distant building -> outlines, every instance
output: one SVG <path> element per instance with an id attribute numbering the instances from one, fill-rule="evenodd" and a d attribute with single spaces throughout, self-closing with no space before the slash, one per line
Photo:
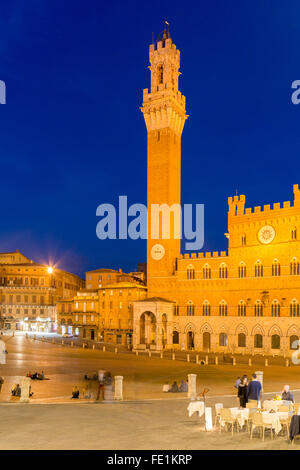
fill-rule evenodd
<path id="1" fill-rule="evenodd" d="M 144 282 L 144 272 L 138 272 L 124 273 L 121 269 L 117 270 L 102 268 L 86 272 L 86 289 L 96 289 L 104 287 L 108 284 L 112 284 L 122 282 L 140 282 L 142 285 Z"/>
<path id="2" fill-rule="evenodd" d="M 71 297 L 76 291 L 84 286 L 84 280 L 77 276 L 59 269 L 38 263 L 32 261 L 18 251 L 10 253 L 0 253 L 0 321 L 1 327 L 5 329 L 44 332 L 50 332 L 55 330 L 56 314 L 56 303 L 58 299 Z"/>
<path id="3" fill-rule="evenodd" d="M 121 271 L 117 271 L 110 269 L 100 269 L 86 272 L 87 288 L 79 290 L 71 299 L 63 299 L 57 302 L 58 333 L 66 333 L 77 335 L 84 339 L 103 341 L 118 344 L 129 345 L 132 343 L 133 325 L 133 317 L 132 302 L 146 297 L 146 288 L 142 281 L 133 273 L 128 274 Z"/>

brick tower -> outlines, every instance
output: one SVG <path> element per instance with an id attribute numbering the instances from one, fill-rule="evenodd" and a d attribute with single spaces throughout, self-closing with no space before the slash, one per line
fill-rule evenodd
<path id="1" fill-rule="evenodd" d="M 185 98 L 178 89 L 178 82 L 180 62 L 180 52 L 172 41 L 168 29 L 165 29 L 156 43 L 149 46 L 149 54 L 151 78 L 151 92 L 144 88 L 143 95 L 143 105 L 141 109 L 143 113 L 147 129 L 148 143 L 147 188 L 148 221 L 147 264 L 148 294 L 151 294 L 151 286 L 153 279 L 164 278 L 173 275 L 176 263 L 176 259 L 180 254 L 180 240 L 178 236 L 179 224 L 174 213 L 179 214 L 181 177 L 181 136 L 186 118 L 185 105 Z M 160 211 L 159 219 L 151 215 L 151 208 L 155 205 L 165 205 L 166 220 Z M 161 220 L 155 236 L 152 230 L 155 225 L 155 220 Z M 167 208 L 172 208 L 169 214 Z M 168 225 L 170 228 L 168 236 Z"/>

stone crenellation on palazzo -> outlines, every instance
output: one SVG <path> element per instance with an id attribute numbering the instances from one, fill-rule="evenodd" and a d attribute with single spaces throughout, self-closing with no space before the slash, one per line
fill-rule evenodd
<path id="1" fill-rule="evenodd" d="M 228 250 L 196 253 L 180 253 L 180 243 L 174 236 L 152 240 L 150 231 L 151 219 L 148 215 L 147 268 L 147 298 L 133 304 L 133 344 L 136 349 L 180 349 L 219 352 L 286 355 L 295 349 L 300 335 L 300 264 L 300 192 L 299 187 L 296 183 L 293 187 L 294 200 L 251 208 L 246 208 L 246 195 L 237 195 L 228 198 L 228 225 L 225 235 L 228 240 Z M 172 41 L 169 31 L 165 30 L 159 40 L 150 46 L 151 93 L 144 89 L 142 111 L 144 115 L 148 136 L 147 195 L 148 209 L 153 204 L 180 204 L 181 164 L 181 135 L 186 118 L 185 99 L 179 90 L 178 82 L 180 61 L 180 53 Z"/>

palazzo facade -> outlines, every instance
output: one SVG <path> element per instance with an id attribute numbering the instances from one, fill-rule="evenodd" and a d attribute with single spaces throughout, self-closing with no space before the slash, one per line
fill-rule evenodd
<path id="1" fill-rule="evenodd" d="M 135 349 L 151 348 L 159 350 L 165 348 L 220 352 L 232 352 L 287 355 L 297 348 L 300 335 L 300 269 L 299 265 L 300 249 L 300 190 L 296 183 L 293 188 L 294 200 L 246 209 L 246 197 L 241 195 L 228 198 L 228 250 L 219 252 L 180 254 L 180 241 L 176 236 L 176 216 L 170 217 L 170 238 L 164 238 L 161 229 L 158 238 L 151 238 L 151 206 L 155 204 L 172 206 L 180 203 L 181 165 L 181 136 L 186 119 L 185 98 L 178 89 L 180 53 L 171 39 L 169 32 L 165 30 L 161 38 L 149 48 L 151 88 L 143 90 L 143 105 L 141 109 L 146 123 L 148 142 L 147 187 L 148 219 L 147 260 L 147 298 L 133 303 L 133 345 Z"/>

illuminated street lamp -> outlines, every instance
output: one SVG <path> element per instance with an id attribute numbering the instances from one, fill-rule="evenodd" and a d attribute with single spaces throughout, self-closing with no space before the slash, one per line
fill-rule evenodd
<path id="1" fill-rule="evenodd" d="M 53 273 L 53 267 L 49 266 L 47 269 L 48 273 L 51 274 Z"/>

